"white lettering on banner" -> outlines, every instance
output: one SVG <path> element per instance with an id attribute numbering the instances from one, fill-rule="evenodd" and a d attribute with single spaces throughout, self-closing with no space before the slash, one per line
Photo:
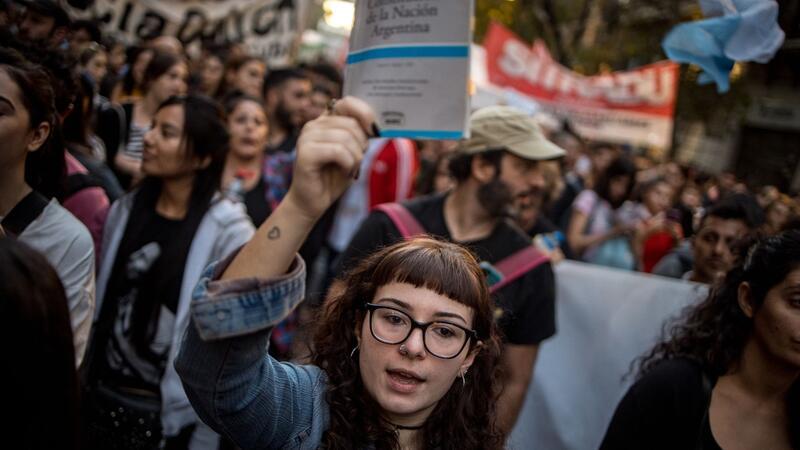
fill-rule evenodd
<path id="1" fill-rule="evenodd" d="M 503 46 L 503 51 L 499 58 L 499 67 L 508 75 L 514 77 L 526 77 L 529 81 L 534 82 L 538 77 L 538 73 L 541 66 L 536 60 L 532 64 L 528 65 L 526 59 L 528 52 L 527 47 L 519 41 L 513 40 L 507 40 Z"/>
<path id="2" fill-rule="evenodd" d="M 646 69 L 642 72 L 647 75 L 634 84 L 635 96 L 647 99 L 650 104 L 659 105 L 669 103 L 674 97 L 674 93 L 669 90 L 666 86 L 675 86 L 677 81 L 675 72 L 671 71 L 658 71 L 654 69 Z"/>
<path id="3" fill-rule="evenodd" d="M 543 110 L 555 113 L 575 124 L 577 132 L 587 138 L 658 147 L 664 149 L 671 145 L 678 65 L 668 61 L 656 63 L 637 69 L 594 76 L 586 76 L 574 72 L 554 61 L 545 45 L 539 40 L 530 47 L 501 25 L 491 24 L 484 43 L 486 54 L 486 65 L 489 81 L 496 86 L 510 88 L 537 101 Z"/>
<path id="4" fill-rule="evenodd" d="M 67 8 L 72 17 L 97 19 L 104 26 L 104 30 L 119 32 L 134 40 L 147 39 L 162 35 L 174 36 L 189 48 L 204 41 L 220 44 L 243 43 L 250 53 L 262 57 L 274 65 L 278 66 L 290 63 L 291 52 L 300 32 L 300 18 L 307 0 L 203 0 L 191 2 L 183 2 L 179 0 L 96 0 L 92 6 L 85 10 Z"/>
<path id="5" fill-rule="evenodd" d="M 588 99 L 595 99 L 601 97 L 603 93 L 614 88 L 614 81 L 612 77 L 606 76 L 600 76 L 592 83 L 580 83 L 577 89 L 578 95 Z"/>
<path id="6" fill-rule="evenodd" d="M 670 72 L 645 69 L 638 71 L 623 72 L 609 76 L 585 77 L 562 68 L 556 63 L 542 59 L 520 42 L 508 40 L 503 44 L 503 52 L 499 59 L 499 67 L 509 76 L 521 78 L 534 85 L 540 85 L 545 89 L 554 90 L 563 95 L 574 95 L 591 99 L 604 96 L 606 100 L 616 103 L 629 104 L 645 103 L 653 105 L 662 105 L 670 100 L 672 95 L 669 88 L 674 84 L 674 75 Z"/>

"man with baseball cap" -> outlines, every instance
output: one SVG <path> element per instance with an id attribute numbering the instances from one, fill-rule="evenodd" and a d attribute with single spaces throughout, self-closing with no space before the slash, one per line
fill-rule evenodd
<path id="1" fill-rule="evenodd" d="M 537 124 L 523 112 L 511 107 L 493 106 L 476 111 L 470 118 L 470 137 L 461 143 L 449 166 L 456 185 L 449 193 L 416 198 L 401 205 L 428 234 L 467 246 L 479 257 L 492 283 L 493 265 L 530 247 L 531 239 L 508 219 L 515 215 L 514 204 L 528 196 L 534 195 L 546 186 L 539 162 L 562 158 L 566 153 L 543 136 Z M 529 384 L 540 343 L 555 333 L 554 276 L 549 261 L 537 265 L 496 290 L 494 295 L 499 325 L 504 337 L 503 359 L 505 368 L 503 391 L 498 406 L 500 425 L 509 433 L 520 411 Z M 381 247 L 403 239 L 396 220 L 379 207 L 366 218 L 343 254 L 339 273 L 354 266 L 357 261 Z M 331 290 L 335 292 L 341 287 L 334 284 Z"/>
<path id="2" fill-rule="evenodd" d="M 25 40 L 42 43 L 49 46 L 58 46 L 67 37 L 71 21 L 67 13 L 56 0 L 17 0 L 24 8 L 18 27 L 18 33 L 20 38 Z"/>

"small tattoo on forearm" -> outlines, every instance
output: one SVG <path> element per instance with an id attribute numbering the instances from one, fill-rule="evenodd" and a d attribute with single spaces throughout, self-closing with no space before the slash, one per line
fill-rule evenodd
<path id="1" fill-rule="evenodd" d="M 268 233 L 268 237 L 270 240 L 274 240 L 279 239 L 281 234 L 280 229 L 276 226 L 274 226 L 274 227 L 270 229 Z"/>

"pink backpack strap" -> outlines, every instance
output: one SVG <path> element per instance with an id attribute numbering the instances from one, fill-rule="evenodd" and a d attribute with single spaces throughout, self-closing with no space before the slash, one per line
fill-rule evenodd
<path id="1" fill-rule="evenodd" d="M 547 262 L 551 259 L 546 255 L 540 252 L 533 246 L 529 246 L 518 251 L 498 262 L 494 267 L 502 275 L 502 279 L 490 287 L 490 292 L 494 293 L 542 264 Z"/>
<path id="2" fill-rule="evenodd" d="M 383 212 L 388 216 L 400 233 L 405 239 L 418 235 L 426 234 L 425 230 L 412 214 L 402 205 L 398 203 L 385 203 L 376 206 L 374 209 Z"/>

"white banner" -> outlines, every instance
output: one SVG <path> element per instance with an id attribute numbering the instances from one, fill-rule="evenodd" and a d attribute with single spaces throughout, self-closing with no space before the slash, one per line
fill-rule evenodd
<path id="1" fill-rule="evenodd" d="M 371 105 L 376 112 L 383 137 L 404 137 L 422 139 L 459 139 L 466 136 L 469 109 L 468 87 L 472 8 L 472 0 L 363 0 L 356 2 L 355 21 L 350 40 L 350 51 L 347 58 L 344 92 L 362 99 Z"/>
<path id="2" fill-rule="evenodd" d="M 708 289 L 703 285 L 667 278 L 568 261 L 556 265 L 557 301 L 557 334 L 542 345 L 522 412 L 509 440 L 508 448 L 522 450 L 536 449 L 551 450 L 596 450 L 601 442 L 617 404 L 634 380 L 635 375 L 622 379 L 630 370 L 631 362 L 651 349 L 660 338 L 664 323 L 680 314 L 685 307 L 704 298 Z"/>
<path id="3" fill-rule="evenodd" d="M 219 43 L 243 43 L 249 53 L 262 57 L 273 66 L 289 65 L 294 44 L 299 35 L 306 0 L 96 0 L 88 10 L 82 10 L 66 7 L 70 14 L 77 18 L 94 18 L 104 24 L 104 30 L 120 32 L 134 41 L 164 35 L 175 36 L 188 47 L 199 44 L 204 39 Z"/>

